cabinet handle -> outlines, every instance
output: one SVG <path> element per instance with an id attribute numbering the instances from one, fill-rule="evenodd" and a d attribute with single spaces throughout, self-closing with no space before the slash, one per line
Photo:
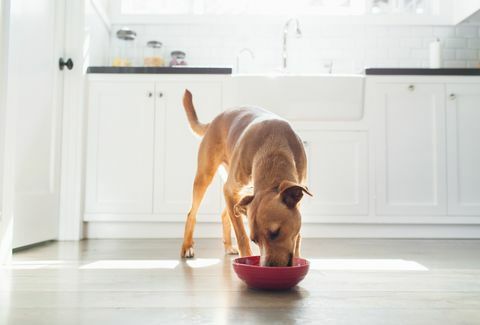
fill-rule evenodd
<path id="1" fill-rule="evenodd" d="M 153 93 L 152 92 L 148 92 L 147 95 L 150 99 L 153 95 Z"/>
<path id="2" fill-rule="evenodd" d="M 456 99 L 456 95 L 453 93 L 449 95 L 449 99 L 451 100 L 455 100 Z"/>
<path id="3" fill-rule="evenodd" d="M 159 92 L 158 95 L 159 98 L 162 98 L 164 94 L 162 93 L 164 92 Z"/>
<path id="4" fill-rule="evenodd" d="M 409 91 L 414 91 L 415 90 L 415 86 L 413 85 L 409 85 L 408 88 Z"/>

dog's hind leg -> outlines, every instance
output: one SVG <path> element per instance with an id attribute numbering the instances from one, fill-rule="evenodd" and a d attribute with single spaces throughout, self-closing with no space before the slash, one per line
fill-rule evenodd
<path id="1" fill-rule="evenodd" d="M 237 248 L 232 245 L 231 234 L 231 222 L 226 208 L 223 209 L 222 215 L 223 235 L 223 239 L 225 251 L 225 254 L 230 255 L 234 255 L 238 254 L 238 252 Z"/>
<path id="2" fill-rule="evenodd" d="M 208 187 L 211 183 L 214 177 L 219 164 L 212 160 L 212 156 L 208 159 L 206 144 L 202 142 L 199 153 L 198 165 L 193 187 L 193 194 L 192 205 L 187 217 L 185 227 L 184 238 L 181 250 L 181 256 L 183 257 L 190 258 L 194 256 L 193 241 L 193 234 L 198 210 L 201 202 Z"/>

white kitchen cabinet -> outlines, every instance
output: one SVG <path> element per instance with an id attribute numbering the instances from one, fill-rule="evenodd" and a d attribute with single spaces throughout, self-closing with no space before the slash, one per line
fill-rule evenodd
<path id="1" fill-rule="evenodd" d="M 154 111 L 155 107 L 154 84 L 150 82 L 91 82 L 89 90 L 88 131 L 87 146 L 86 213 L 114 213 L 118 214 L 139 213 L 152 213 L 153 166 L 154 156 Z"/>
<path id="2" fill-rule="evenodd" d="M 193 183 L 196 171 L 197 161 L 197 156 L 200 140 L 191 130 L 182 104 L 182 100 L 185 89 L 189 89 L 192 93 L 195 106 L 200 122 L 209 122 L 222 111 L 222 88 L 220 82 L 183 81 L 181 82 L 157 82 L 155 86 L 156 90 L 155 121 L 155 161 L 154 212 L 160 214 L 179 215 L 179 220 L 183 221 L 191 206 Z M 221 205 L 221 186 L 218 177 L 213 181 L 206 194 L 199 210 L 199 214 L 217 214 L 220 221 Z"/>
<path id="3" fill-rule="evenodd" d="M 119 79 L 121 81 L 95 81 L 90 83 L 87 153 L 86 213 L 89 220 L 97 221 L 108 220 L 152 220 L 183 221 L 191 205 L 193 184 L 197 162 L 197 155 L 200 139 L 190 129 L 182 103 L 182 98 L 186 88 L 192 92 L 199 119 L 205 122 L 211 121 L 222 109 L 221 82 L 196 80 L 132 81 Z M 199 211 L 200 215 L 210 214 L 219 221 L 222 207 L 221 182 L 217 177 L 212 183 L 206 194 Z"/>
<path id="4" fill-rule="evenodd" d="M 480 112 L 480 83 L 466 84 L 447 84 L 447 134 L 448 180 L 448 213 L 452 215 L 475 215 L 480 216 Z"/>
<path id="5" fill-rule="evenodd" d="M 351 216 L 368 214 L 368 178 L 367 133 L 362 131 L 312 131 L 297 131 L 304 143 L 308 161 L 308 186 L 313 194 L 313 198 L 305 197 L 302 203 L 302 214 L 307 215 L 319 216 L 324 215 L 346 215 Z"/>
<path id="6" fill-rule="evenodd" d="M 445 100 L 444 85 L 440 84 L 416 83 L 376 83 L 371 90 L 375 95 L 371 108 L 374 122 L 376 185 L 376 214 L 405 216 L 412 215 L 446 215 L 447 209 L 446 200 L 446 157 Z"/>

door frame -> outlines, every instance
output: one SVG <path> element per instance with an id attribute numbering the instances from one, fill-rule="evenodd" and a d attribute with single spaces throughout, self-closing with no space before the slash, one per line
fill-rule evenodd
<path id="1" fill-rule="evenodd" d="M 58 240 L 79 240 L 83 238 L 84 182 L 85 150 L 86 93 L 86 70 L 88 62 L 88 51 L 84 54 L 85 36 L 84 28 L 85 24 L 85 2 L 91 0 L 67 0 L 65 6 L 65 32 L 65 57 L 73 59 L 74 67 L 64 75 L 64 88 L 62 128 L 60 192 L 59 223 Z"/>
<path id="2" fill-rule="evenodd" d="M 10 0 L 0 0 L 0 24 L 1 22 L 0 46 L 0 132 L 3 130 L 3 134 L 0 133 L 0 170 L 0 201 L 0 266 L 5 265 L 10 263 L 12 255 L 13 231 L 14 182 L 15 125 L 14 124 L 15 118 L 13 109 L 7 105 L 7 90 L 8 64 L 8 52 L 10 12 Z"/>

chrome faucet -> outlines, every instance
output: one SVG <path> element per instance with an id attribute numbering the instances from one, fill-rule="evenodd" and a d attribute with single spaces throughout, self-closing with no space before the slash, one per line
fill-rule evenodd
<path id="1" fill-rule="evenodd" d="M 255 58 L 254 54 L 252 50 L 248 48 L 243 48 L 237 53 L 236 60 L 236 73 L 239 73 L 240 71 L 240 57 L 244 52 L 249 53 L 253 61 Z"/>
<path id="2" fill-rule="evenodd" d="M 284 71 L 287 69 L 287 60 L 288 56 L 287 45 L 287 41 L 290 24 L 295 21 L 296 27 L 296 32 L 295 34 L 297 38 L 300 38 L 302 35 L 300 28 L 299 20 L 297 19 L 292 18 L 287 21 L 284 26 L 283 35 L 283 39 L 282 60 L 282 67 Z"/>

